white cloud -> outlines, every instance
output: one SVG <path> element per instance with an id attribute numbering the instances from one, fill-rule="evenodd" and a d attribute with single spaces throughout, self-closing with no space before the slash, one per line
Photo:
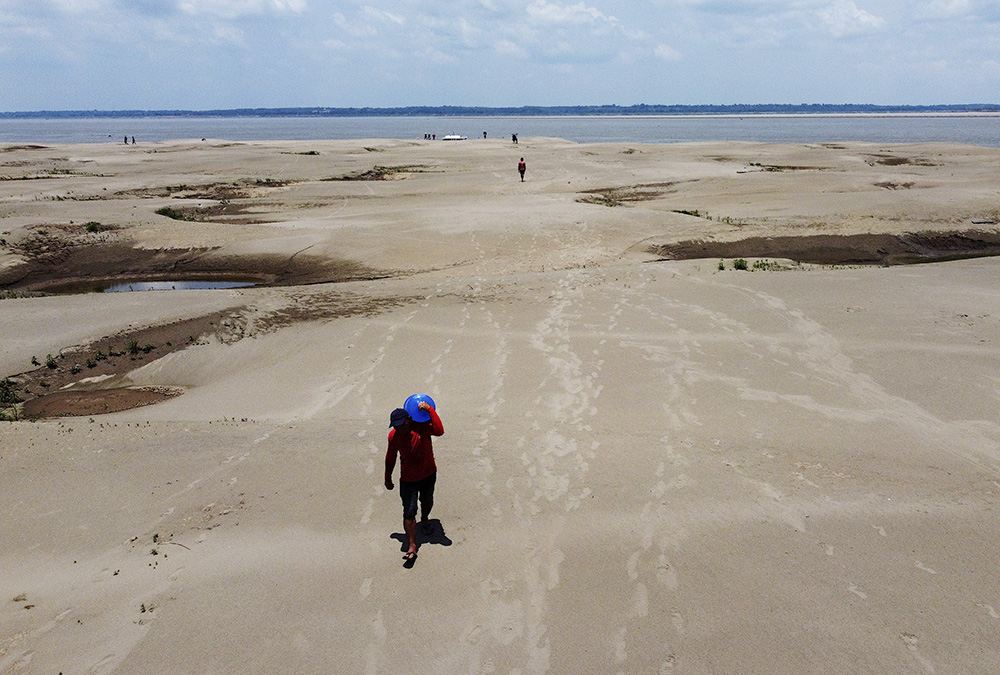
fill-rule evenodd
<path id="1" fill-rule="evenodd" d="M 527 13 L 532 20 L 545 24 L 556 25 L 592 23 L 600 22 L 614 24 L 619 23 L 615 17 L 606 15 L 596 8 L 587 6 L 582 2 L 572 5 L 562 5 L 554 3 L 550 3 L 545 0 L 536 0 L 527 7 Z"/>
<path id="2" fill-rule="evenodd" d="M 680 61 L 682 58 L 682 54 L 677 49 L 665 44 L 658 44 L 654 49 L 654 55 L 658 58 L 664 61 L 671 62 Z"/>
<path id="3" fill-rule="evenodd" d="M 108 4 L 108 0 L 50 0 L 49 4 L 53 6 L 56 11 L 76 14 L 94 12 L 104 9 Z"/>
<path id="4" fill-rule="evenodd" d="M 223 45 L 233 45 L 242 47 L 246 47 L 246 42 L 244 32 L 238 29 L 224 24 L 219 24 L 212 27 L 211 38 L 213 43 Z"/>
<path id="5" fill-rule="evenodd" d="M 477 26 L 462 18 L 459 22 L 459 28 L 461 37 L 461 41 L 464 46 L 471 48 L 475 48 L 481 45 L 485 36 L 483 31 Z"/>
<path id="6" fill-rule="evenodd" d="M 333 24 L 345 34 L 353 37 L 362 38 L 367 38 L 376 35 L 377 31 L 373 27 L 366 23 L 351 21 L 342 14 L 338 13 L 331 17 Z"/>
<path id="7" fill-rule="evenodd" d="M 369 6 L 365 6 L 363 9 L 364 15 L 367 17 L 383 23 L 387 22 L 402 26 L 405 22 L 405 17 Z"/>
<path id="8" fill-rule="evenodd" d="M 636 48 L 627 48 L 618 52 L 618 53 L 615 57 L 616 62 L 628 67 L 632 67 L 643 62 L 648 59 L 648 51 L 644 51 Z"/>
<path id="9" fill-rule="evenodd" d="M 559 40 L 549 44 L 548 53 L 552 55 L 556 55 L 569 56 L 574 54 L 576 50 L 572 44 L 565 40 Z"/>
<path id="10" fill-rule="evenodd" d="M 818 13 L 829 28 L 833 36 L 838 38 L 853 35 L 857 35 L 872 32 L 881 28 L 884 23 L 884 19 L 873 15 L 857 6 L 853 0 L 839 0 L 837 3 Z"/>
<path id="11" fill-rule="evenodd" d="M 303 12 L 306 8 L 306 0 L 180 0 L 177 5 L 183 12 L 193 15 L 207 14 L 227 18 L 235 18 L 250 15 L 258 15 L 270 11 L 280 13 L 289 12 L 298 14 Z M 60 0 L 64 2 L 86 0 Z"/>
<path id="12" fill-rule="evenodd" d="M 694 8 L 709 14 L 732 15 L 752 15 L 757 16 L 776 13 L 784 13 L 795 10 L 808 2 L 807 0 L 689 0 L 672 0 L 671 4 L 678 5 L 682 11 L 687 11 L 687 8 Z"/>
<path id="13" fill-rule="evenodd" d="M 969 0 L 930 0 L 932 1 L 920 3 L 915 10 L 915 16 L 922 19 L 938 20 L 955 18 L 967 15 L 971 12 L 971 6 Z"/>
<path id="14" fill-rule="evenodd" d="M 424 60 L 439 64 L 452 64 L 456 62 L 456 57 L 431 47 L 428 47 L 419 54 Z"/>
<path id="15" fill-rule="evenodd" d="M 498 55 L 506 57 L 509 56 L 521 59 L 526 59 L 529 57 L 529 53 L 519 45 L 509 40 L 500 40 L 494 44 L 493 49 Z"/>

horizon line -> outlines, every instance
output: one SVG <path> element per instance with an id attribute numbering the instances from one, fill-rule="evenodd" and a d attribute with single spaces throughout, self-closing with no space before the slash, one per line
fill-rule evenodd
<path id="1" fill-rule="evenodd" d="M 75 117 L 99 117 L 137 115 L 148 116 L 275 116 L 279 115 L 302 116 L 508 116 L 598 115 L 611 113 L 621 115 L 666 114 L 684 112 L 691 114 L 733 113 L 756 114 L 788 112 L 813 113 L 826 112 L 902 113 L 909 112 L 1000 112 L 1000 103 L 933 104 L 808 103 L 792 104 L 762 103 L 712 104 L 642 104 L 629 105 L 607 104 L 592 105 L 510 106 L 457 106 L 453 105 L 373 106 L 293 106 L 192 109 L 150 109 L 134 108 L 112 109 L 80 109 L 9 111 L 0 111 L 0 118 Z"/>

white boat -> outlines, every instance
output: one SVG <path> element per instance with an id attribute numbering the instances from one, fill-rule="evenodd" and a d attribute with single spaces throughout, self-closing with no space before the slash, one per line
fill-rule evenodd
<path id="1" fill-rule="evenodd" d="M 452 141 L 467 140 L 467 136 L 455 135 L 444 135 L 441 140 Z"/>

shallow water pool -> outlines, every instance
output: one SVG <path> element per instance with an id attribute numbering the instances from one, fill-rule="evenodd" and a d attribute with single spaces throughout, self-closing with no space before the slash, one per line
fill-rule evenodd
<path id="1" fill-rule="evenodd" d="M 198 289 L 222 289 L 241 288 L 255 286 L 255 282 L 225 281 L 166 280 L 168 281 L 134 281 L 116 284 L 105 288 L 101 291 L 105 293 L 151 291 L 187 290 Z"/>

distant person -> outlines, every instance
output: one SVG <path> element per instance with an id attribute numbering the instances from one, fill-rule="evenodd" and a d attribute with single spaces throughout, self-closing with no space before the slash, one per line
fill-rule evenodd
<path id="1" fill-rule="evenodd" d="M 132 136 L 131 143 L 132 141 L 132 145 L 134 145 L 136 144 L 136 140 L 134 136 Z"/>
<path id="2" fill-rule="evenodd" d="M 486 139 L 487 137 L 487 133 L 485 130 L 483 133 L 483 138 Z"/>
<path id="3" fill-rule="evenodd" d="M 512 134 L 512 143 L 514 144 L 518 144 L 518 138 L 516 133 L 514 134 Z"/>
<path id="4" fill-rule="evenodd" d="M 526 165 L 525 161 L 522 156 L 518 164 L 518 171 L 520 175 L 521 182 L 524 182 L 524 177 L 526 169 Z"/>
<path id="5" fill-rule="evenodd" d="M 434 134 L 432 134 L 432 140 L 436 140 L 436 133 Z"/>
<path id="6" fill-rule="evenodd" d="M 128 142 L 128 136 L 125 136 L 124 139 L 124 144 L 126 145 L 130 144 Z"/>
<path id="7" fill-rule="evenodd" d="M 432 436 L 441 436 L 444 432 L 443 425 L 434 407 L 426 401 L 420 401 L 417 408 L 429 414 L 430 420 L 416 423 L 404 409 L 398 408 L 391 413 L 387 452 L 385 458 L 384 486 L 388 491 L 393 489 L 392 475 L 398 454 L 400 461 L 400 493 L 403 509 L 403 524 L 409 548 L 403 557 L 409 565 L 417 558 L 416 531 L 416 517 L 419 501 L 422 526 L 426 532 L 429 526 L 428 517 L 433 506 L 433 497 L 436 478 L 436 467 L 432 445 Z"/>

